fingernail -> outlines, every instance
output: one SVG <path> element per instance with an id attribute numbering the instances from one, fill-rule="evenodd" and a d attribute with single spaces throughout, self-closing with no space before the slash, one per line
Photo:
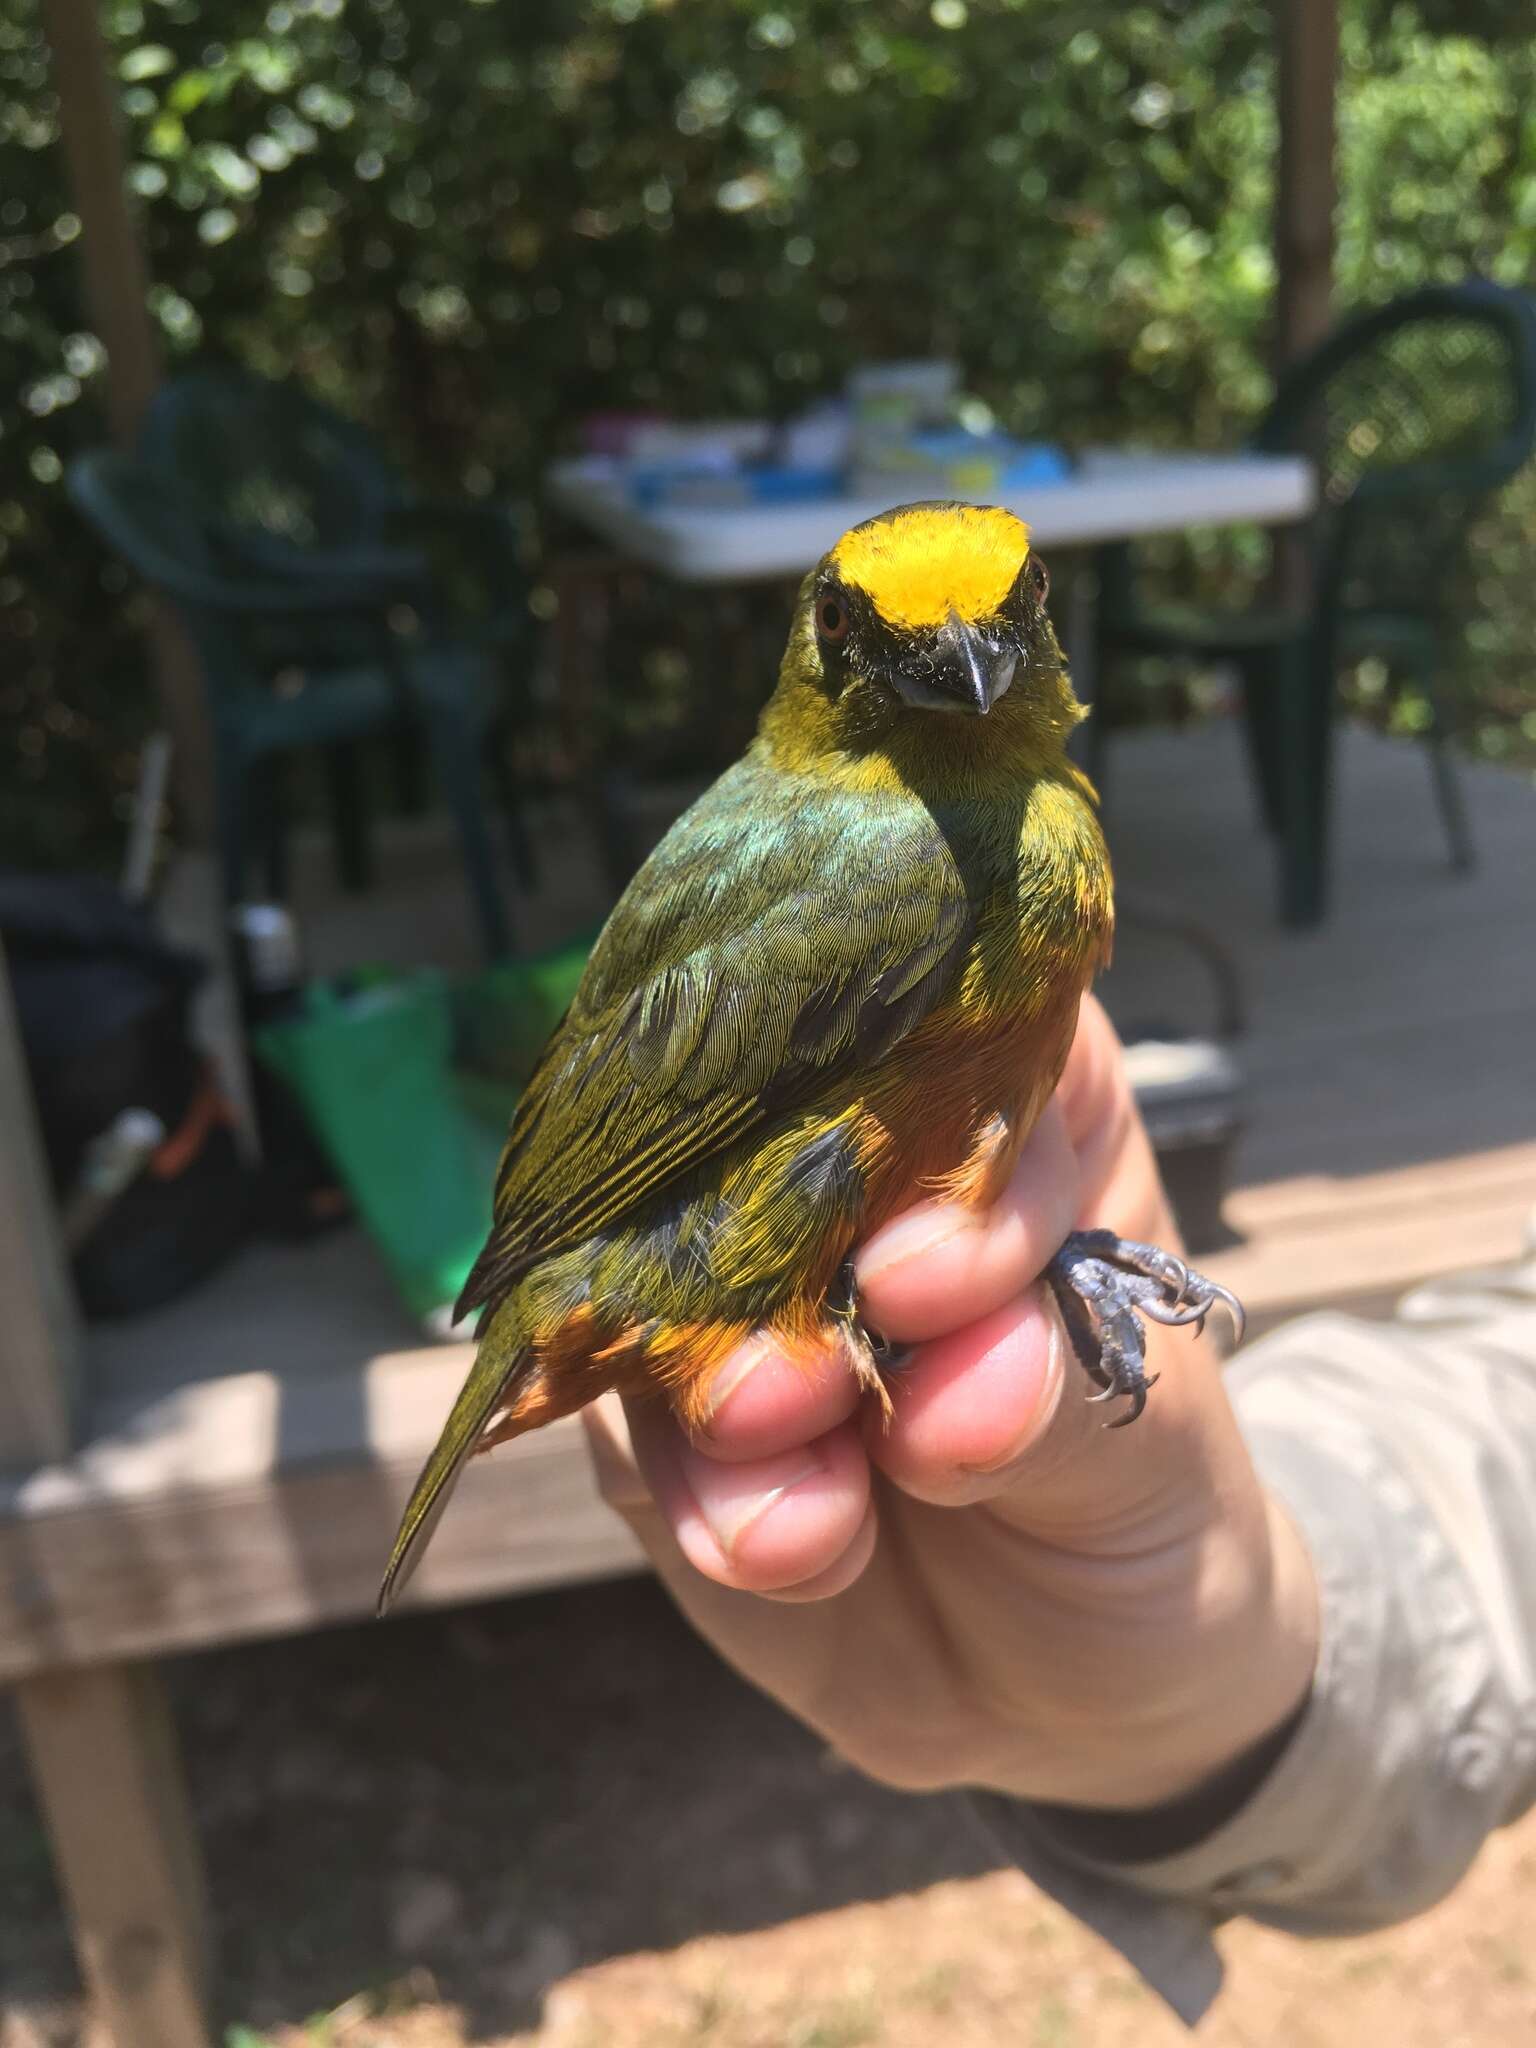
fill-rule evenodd
<path id="1" fill-rule="evenodd" d="M 731 1398 L 741 1387 L 761 1362 L 768 1348 L 767 1341 L 763 1333 L 756 1333 L 734 1349 L 717 1369 L 709 1387 L 707 1423 L 713 1423 Z"/>
<path id="2" fill-rule="evenodd" d="M 700 1512 L 719 1549 L 730 1560 L 747 1532 L 804 1481 L 824 1473 L 826 1467 L 815 1453 L 804 1447 L 777 1460 L 765 1461 L 756 1466 L 757 1484 L 748 1490 L 742 1488 L 740 1470 L 702 1457 L 690 1460 L 690 1484 Z"/>
<path id="3" fill-rule="evenodd" d="M 967 1214 L 948 1208 L 910 1211 L 877 1232 L 862 1249 L 856 1258 L 856 1277 L 866 1280 L 906 1262 L 926 1255 L 958 1236 L 968 1227 L 971 1219 Z"/>

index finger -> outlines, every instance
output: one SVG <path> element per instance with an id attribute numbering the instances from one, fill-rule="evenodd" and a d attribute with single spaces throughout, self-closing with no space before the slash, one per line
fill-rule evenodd
<path id="1" fill-rule="evenodd" d="M 695 1447 L 703 1454 L 730 1463 L 764 1459 L 821 1436 L 852 1415 L 859 1403 L 859 1390 L 840 1347 L 830 1347 L 809 1357 L 790 1358 L 761 1330 L 746 1339 L 718 1367 L 709 1388 L 709 1412 L 703 1427 L 694 1434 Z"/>
<path id="2" fill-rule="evenodd" d="M 855 1264 L 861 1314 L 871 1327 L 900 1342 L 919 1341 L 949 1333 L 1006 1306 L 1037 1278 L 1073 1227 L 1080 1200 L 1079 1166 L 1060 1106 L 1053 1100 L 1038 1119 L 998 1200 L 983 1212 L 949 1201 L 921 1202 L 882 1228 L 858 1252 Z"/>
<path id="3" fill-rule="evenodd" d="M 922 1201 L 881 1228 L 855 1256 L 859 1312 L 868 1327 L 901 1343 L 921 1341 L 966 1327 L 1012 1302 L 1036 1279 L 1073 1225 L 1079 1194 L 1078 1166 L 1061 1111 L 1053 1101 L 1032 1130 L 1003 1194 L 989 1210 L 979 1213 L 952 1202 Z M 789 1360 L 760 1332 L 741 1345 L 719 1366 L 710 1390 L 711 1413 L 696 1443 L 705 1454 L 729 1462 L 766 1457 L 816 1437 L 853 1413 L 859 1393 L 840 1349 L 831 1347 L 811 1360 Z"/>

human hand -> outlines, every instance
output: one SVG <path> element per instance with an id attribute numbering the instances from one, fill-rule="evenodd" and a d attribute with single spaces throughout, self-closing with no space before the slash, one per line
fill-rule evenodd
<path id="1" fill-rule="evenodd" d="M 1176 1235 L 1113 1030 L 1099 1004 L 1088 997 L 1064 1077 L 999 1202 L 985 1216 L 926 1201 L 881 1229 L 857 1255 L 861 1313 L 890 1339 L 918 1347 L 889 1383 L 895 1412 L 888 1429 L 839 1359 L 795 1367 L 759 1339 L 721 1366 L 708 1432 L 690 1441 L 662 1402 L 605 1400 L 586 1415 L 604 1497 L 629 1521 L 682 1609 L 725 1658 L 872 1775 L 904 1787 L 983 1786 L 1025 1798 L 1115 1810 L 1155 1806 L 1191 1791 L 1285 1722 L 1309 1690 L 1316 1650 L 1316 1590 L 1310 1561 L 1292 1526 L 1261 1490 L 1225 1394 L 1213 1344 L 1187 1330 L 1147 1325 L 1148 1367 L 1163 1379 L 1133 1428 L 1105 1431 L 1038 1276 L 1071 1227 L 1101 1227 L 1177 1251 Z"/>

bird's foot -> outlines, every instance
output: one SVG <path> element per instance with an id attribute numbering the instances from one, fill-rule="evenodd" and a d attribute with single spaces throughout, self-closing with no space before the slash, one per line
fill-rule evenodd
<path id="1" fill-rule="evenodd" d="M 1124 1396 L 1131 1406 L 1106 1427 L 1121 1427 L 1139 1417 L 1158 1375 L 1146 1376 L 1142 1316 L 1167 1325 L 1201 1327 L 1218 1301 L 1229 1311 L 1239 1342 L 1246 1324 L 1243 1309 L 1234 1294 L 1157 1247 L 1121 1238 L 1106 1230 L 1072 1232 L 1045 1273 L 1076 1357 L 1101 1391 L 1088 1399 L 1101 1402 Z"/>
<path id="2" fill-rule="evenodd" d="M 888 1423 L 894 1410 L 884 1374 L 899 1371 L 911 1355 L 912 1347 L 893 1343 L 865 1321 L 860 1310 L 854 1260 L 846 1260 L 827 1301 L 828 1312 L 840 1328 L 854 1374 L 862 1388 L 876 1396 Z"/>

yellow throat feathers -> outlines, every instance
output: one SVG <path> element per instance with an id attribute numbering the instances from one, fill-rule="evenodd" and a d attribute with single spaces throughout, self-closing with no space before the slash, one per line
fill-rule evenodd
<path id="1" fill-rule="evenodd" d="M 995 615 L 1011 590 L 1029 553 L 1029 528 L 1020 520 L 1000 507 L 910 506 L 891 519 L 852 530 L 838 544 L 830 558 L 841 576 L 864 592 L 891 627 L 918 629 L 942 625 L 953 611 L 964 623 L 978 623 Z"/>

